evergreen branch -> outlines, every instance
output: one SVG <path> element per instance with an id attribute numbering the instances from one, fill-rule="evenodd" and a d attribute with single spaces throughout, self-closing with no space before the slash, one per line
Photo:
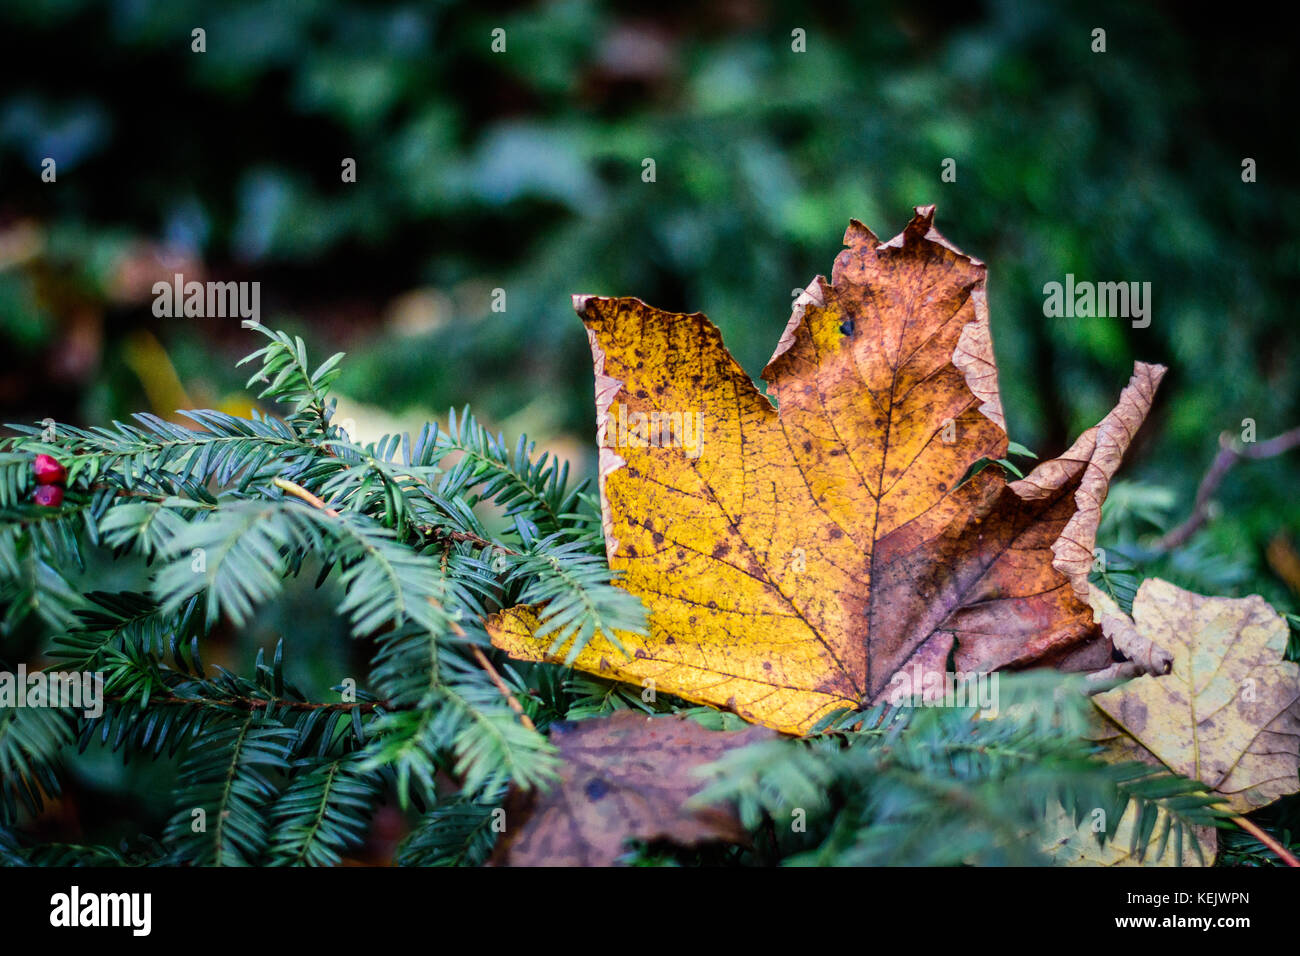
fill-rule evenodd
<path id="1" fill-rule="evenodd" d="M 72 739 L 71 723 L 61 709 L 41 707 L 2 707 L 0 711 L 0 823 L 11 824 L 17 819 L 20 806 L 33 816 L 39 812 L 46 796 L 58 796 L 60 789 L 54 766 L 65 744 Z"/>
<path id="2" fill-rule="evenodd" d="M 158 862 L 162 852 L 150 841 L 144 848 L 128 850 L 125 845 L 119 848 L 102 845 L 65 843 L 44 843 L 24 846 L 15 832 L 0 827 L 0 866 L 84 867 L 130 867 L 151 865 Z"/>
<path id="3" fill-rule="evenodd" d="M 645 634 L 646 609 L 638 597 L 610 583 L 610 573 L 605 558 L 588 553 L 581 542 L 565 542 L 562 535 L 553 535 L 540 541 L 528 541 L 529 551 L 512 558 L 507 583 L 521 585 L 518 603 L 543 605 L 539 614 L 541 623 L 536 633 L 538 637 L 553 636 L 548 654 L 555 654 L 563 646 L 570 644 L 565 663 L 569 666 L 594 636 L 603 636 L 622 652 L 626 652 L 617 636 L 620 631 Z"/>
<path id="4" fill-rule="evenodd" d="M 261 369 L 247 381 L 248 388 L 257 383 L 266 383 L 258 397 L 271 397 L 292 407 L 291 421 L 304 425 L 309 418 L 312 429 L 323 435 L 329 434 L 332 407 L 327 398 L 329 388 L 340 373 L 339 365 L 344 353 L 336 353 L 313 371 L 308 363 L 305 344 L 302 339 L 258 325 L 256 329 L 271 340 L 267 345 L 245 357 L 237 364 L 242 365 L 261 360 Z"/>
<path id="5" fill-rule="evenodd" d="M 262 722 L 255 711 L 235 720 L 218 720 L 207 726 L 205 735 L 193 742 L 181 767 L 180 782 L 175 798 L 177 808 L 166 829 L 165 842 L 171 847 L 171 862 L 223 866 L 252 864 L 260 855 L 268 839 L 265 812 L 276 793 L 266 771 L 288 772 L 292 735 L 288 729 Z"/>
<path id="6" fill-rule="evenodd" d="M 533 448 L 522 435 L 512 456 L 502 436 L 493 436 L 465 409 L 458 420 L 454 411 L 450 414 L 448 431 L 440 433 L 436 429 L 421 435 L 411 460 L 431 464 L 440 462 L 450 454 L 458 453 L 461 459 L 447 472 L 438 491 L 448 497 L 453 491 L 471 507 L 479 501 L 490 501 L 505 508 L 506 517 L 531 527 L 536 535 L 558 534 L 571 541 L 583 541 L 590 551 L 598 542 L 592 540 L 588 524 L 579 515 L 585 483 L 568 490 L 568 464 L 558 465 L 546 452 L 534 461 Z"/>
<path id="7" fill-rule="evenodd" d="M 268 858 L 272 866 L 333 866 L 339 863 L 346 848 L 361 842 L 380 791 L 377 774 L 365 772 L 354 755 L 322 763 L 306 760 L 300 764 L 308 770 L 299 776 L 277 800 L 270 813 L 272 832 Z"/>
<path id="8" fill-rule="evenodd" d="M 478 866 L 487 861 L 496 840 L 495 825 L 501 811 L 504 791 L 497 791 L 477 801 L 462 797 L 435 807 L 426 813 L 398 850 L 397 861 L 402 866 Z"/>

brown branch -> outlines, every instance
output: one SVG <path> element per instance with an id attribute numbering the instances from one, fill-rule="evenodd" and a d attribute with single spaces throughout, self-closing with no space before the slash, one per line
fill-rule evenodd
<path id="1" fill-rule="evenodd" d="M 1300 428 L 1295 428 L 1264 442 L 1242 444 L 1231 439 L 1226 432 L 1220 435 L 1220 450 L 1199 485 L 1191 514 L 1184 522 L 1161 537 L 1154 546 L 1157 552 L 1168 552 L 1186 543 L 1208 520 L 1210 502 L 1226 475 L 1239 460 L 1255 460 L 1273 457 L 1300 446 Z"/>
<path id="2" fill-rule="evenodd" d="M 505 546 L 469 532 L 460 531 L 438 526 L 420 525 L 418 530 L 437 539 L 454 542 L 468 542 L 479 547 L 495 549 L 504 553 L 517 556 L 519 552 Z M 309 504 L 331 517 L 338 517 L 339 513 L 312 492 L 288 479 L 277 477 L 271 481 L 275 486 Z M 131 491 L 100 483 L 90 486 L 90 490 L 110 488 L 119 497 L 133 497 L 160 502 L 170 499 L 170 495 Z M 196 501 L 194 507 L 209 507 L 205 503 Z"/>
<path id="3" fill-rule="evenodd" d="M 471 649 L 480 667 L 486 672 L 498 691 L 512 709 L 518 716 L 521 724 L 530 730 L 535 730 L 535 726 L 523 709 L 521 705 L 484 653 L 477 645 L 471 645 Z M 453 618 L 449 623 L 451 629 L 456 636 L 462 638 L 466 636 L 464 630 Z M 442 607 L 433 598 L 429 598 L 429 603 L 435 607 Z"/>
<path id="4" fill-rule="evenodd" d="M 505 699 L 511 708 L 519 717 L 521 724 L 530 730 L 535 730 L 535 725 L 524 711 L 521 705 L 489 660 L 478 646 L 472 646 L 472 650 L 479 664 L 486 672 L 498 690 Z"/>
<path id="5" fill-rule="evenodd" d="M 91 491 L 104 490 L 112 490 L 115 497 L 140 498 L 157 502 L 166 501 L 170 496 L 166 494 L 132 491 L 101 482 L 97 482 L 88 486 L 87 490 Z M 195 507 L 201 507 L 203 503 L 195 501 Z"/>
<path id="6" fill-rule="evenodd" d="M 386 707 L 387 703 L 383 701 L 363 701 L 343 703 L 318 703 L 306 701 L 294 701 L 277 698 L 263 699 L 247 697 L 211 698 L 191 698 L 165 694 L 150 694 L 150 702 L 180 706 L 228 706 L 250 711 L 261 710 L 269 706 L 303 711 L 318 710 L 327 710 L 344 712 L 359 710 L 365 713 L 373 712 L 377 707 Z M 116 695 L 106 695 L 104 700 L 119 703 L 132 703 L 129 699 Z"/>
<path id="7" fill-rule="evenodd" d="M 492 541 L 483 538 L 472 533 L 459 531 L 439 526 L 421 525 L 418 530 L 435 538 L 456 542 L 468 542 L 480 547 L 495 549 L 507 554 L 518 555 L 519 552 Z"/>
<path id="8" fill-rule="evenodd" d="M 1300 868 L 1300 861 L 1281 844 L 1265 831 L 1249 820 L 1242 816 L 1235 816 L 1232 821 L 1238 826 L 1250 834 L 1274 853 L 1289 867 Z"/>

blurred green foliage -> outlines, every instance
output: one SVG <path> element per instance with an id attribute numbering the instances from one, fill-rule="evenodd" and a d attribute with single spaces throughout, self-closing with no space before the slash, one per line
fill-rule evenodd
<path id="1" fill-rule="evenodd" d="M 1110 407 L 1136 358 L 1170 365 L 1157 409 L 1124 475 L 1170 493 L 1162 526 L 1181 520 L 1222 433 L 1253 419 L 1262 439 L 1300 423 L 1300 332 L 1288 309 L 1300 290 L 1300 209 L 1288 99 L 1298 77 L 1288 35 L 1261 15 L 1222 26 L 1176 4 L 823 4 L 746 0 L 717 3 L 401 3 L 46 0 L 0 11 L 0 328 L 13 369 L 0 396 L 9 419 L 120 417 L 153 401 L 125 350 L 141 328 L 160 339 L 191 398 L 215 401 L 238 385 L 212 353 L 242 355 L 248 340 L 233 321 L 158 319 L 149 312 L 149 284 L 195 262 L 211 277 L 261 281 L 265 321 L 296 324 L 321 352 L 339 345 L 351 353 L 341 391 L 358 401 L 420 418 L 469 401 L 484 419 L 558 438 L 589 467 L 593 414 L 586 342 L 568 304 L 571 292 L 636 295 L 662 308 L 709 313 L 742 363 L 756 376 L 786 321 L 793 291 L 829 268 L 851 215 L 886 238 L 901 229 L 915 204 L 937 202 L 939 229 L 990 266 L 990 308 L 1011 435 L 1042 454 L 1056 453 Z M 1264 558 L 1268 541 L 1300 537 L 1294 456 L 1240 466 L 1222 490 L 1223 512 L 1199 539 L 1188 583 L 1239 591 L 1259 590 L 1286 608 L 1296 603 Z M 1042 313 L 1044 283 L 1077 278 L 1152 282 L 1154 307 L 1149 329 L 1114 318 L 1048 319 Z M 57 158 L 58 182 L 40 182 L 41 159 Z M 341 182 L 342 158 L 356 158 L 357 183 Z M 206 53 L 191 52 L 192 28 L 206 30 Z M 1258 182 L 1242 182 L 1243 158 L 1257 161 Z M 1094 27 L 1106 29 L 1106 53 L 1092 53 Z M 940 181 L 945 158 L 956 160 L 956 182 Z M 806 30 L 806 52 L 792 52 L 793 29 Z M 506 52 L 490 48 L 496 27 L 506 30 Z M 506 311 L 490 311 L 496 288 L 506 290 Z M 642 181 L 643 159 L 655 159 L 655 182 Z"/>

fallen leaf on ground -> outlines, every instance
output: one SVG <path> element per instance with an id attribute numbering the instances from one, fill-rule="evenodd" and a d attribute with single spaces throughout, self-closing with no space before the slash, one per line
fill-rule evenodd
<path id="1" fill-rule="evenodd" d="M 733 809 L 727 806 L 687 807 L 687 801 L 702 789 L 704 782 L 691 771 L 716 760 L 729 751 L 772 736 L 760 727 L 734 731 L 709 731 L 690 719 L 668 716 L 651 718 L 639 712 L 621 711 L 608 717 L 551 725 L 551 738 L 564 762 L 560 781 L 547 793 L 514 794 L 506 809 L 506 833 L 493 858 L 498 865 L 529 866 L 606 866 L 614 864 L 629 839 L 666 840 L 685 846 L 714 841 L 743 842 L 749 838 Z"/>
<path id="2" fill-rule="evenodd" d="M 1076 828 L 1069 813 L 1059 806 L 1048 822 L 1044 849 L 1056 865 L 1073 866 L 1210 866 L 1217 852 L 1217 833 L 1213 827 L 1193 827 L 1184 830 L 1180 856 L 1179 843 L 1172 830 L 1162 849 L 1159 836 L 1163 834 L 1169 818 L 1164 809 L 1158 810 L 1154 832 L 1158 835 L 1148 846 L 1145 854 L 1141 856 L 1133 852 L 1133 830 L 1139 815 L 1138 807 L 1131 803 L 1111 835 L 1104 844 L 1099 842 L 1090 817 Z M 1199 844 L 1202 853 L 1198 858 L 1193 839 Z"/>
<path id="3" fill-rule="evenodd" d="M 1207 785 L 1239 813 L 1250 812 L 1300 788 L 1300 665 L 1282 660 L 1289 634 L 1285 621 L 1258 595 L 1239 599 L 1200 596 L 1157 578 L 1143 581 L 1134 600 L 1132 623 L 1139 634 L 1167 648 L 1173 655 L 1172 672 L 1163 676 L 1143 675 L 1092 699 L 1113 725 L 1107 746 L 1131 753 L 1136 747 L 1148 752 L 1168 768 Z"/>
<path id="4" fill-rule="evenodd" d="M 777 406 L 756 388 L 705 316 L 665 313 L 633 298 L 574 297 L 590 339 L 595 367 L 602 515 L 610 566 L 650 610 L 649 634 L 617 634 L 629 658 L 599 635 L 575 659 L 578 668 L 719 707 L 783 731 L 804 732 L 831 710 L 902 695 L 929 671 L 980 672 L 1042 664 L 1092 672 L 1111 664 L 1111 648 L 1087 603 L 1095 533 L 1109 481 L 1147 412 L 1164 368 L 1139 362 L 1115 409 L 1063 454 L 1009 485 L 995 466 L 962 480 L 979 461 L 1005 458 L 1007 443 L 988 322 L 984 265 L 953 247 L 932 225 L 933 207 L 922 207 L 900 235 L 884 243 L 854 220 L 828 282 L 820 276 L 801 294 L 764 375 Z M 536 636 L 536 610 L 518 606 L 488 622 L 494 644 L 519 659 L 552 659 L 558 649 Z"/>

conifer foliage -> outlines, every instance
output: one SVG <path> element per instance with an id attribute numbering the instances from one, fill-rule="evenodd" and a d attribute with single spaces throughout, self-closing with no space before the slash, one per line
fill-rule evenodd
<path id="1" fill-rule="evenodd" d="M 260 398 L 280 412 L 241 418 L 210 410 L 185 412 L 186 426 L 145 414 L 107 427 L 21 426 L 0 445 L 0 604 L 6 649 L 13 635 L 38 635 L 27 668 L 102 674 L 102 713 L 67 707 L 0 707 L 0 862 L 15 864 L 335 865 L 357 850 L 384 804 L 404 809 L 410 828 L 393 861 L 410 865 L 477 865 L 489 860 L 508 795 L 544 790 L 561 778 L 561 761 L 546 732 L 551 724 L 628 710 L 684 713 L 712 729 L 737 729 L 736 716 L 568 671 L 559 663 L 513 664 L 493 650 L 483 623 L 495 611 L 523 604 L 544 606 L 539 633 L 572 658 L 595 637 L 645 633 L 645 608 L 609 574 L 598 509 L 582 484 L 570 486 L 567 465 L 486 431 L 467 410 L 442 427 L 358 444 L 338 425 L 330 392 L 342 355 L 312 367 L 300 338 L 259 328 L 267 343 L 247 358 Z M 1104 764 L 1083 738 L 1085 696 L 1046 678 L 1017 683 L 1002 717 L 974 721 L 969 709 L 863 711 L 833 715 L 804 739 L 778 739 L 730 754 L 708 779 L 711 797 L 733 801 L 754 838 L 749 844 L 681 852 L 631 845 L 626 860 L 641 862 L 1045 862 L 1048 856 L 1033 834 L 1066 812 L 1078 823 L 1099 806 L 1116 819 L 1135 803 L 1134 845 L 1182 843 L 1187 828 L 1214 824 L 1218 813 L 1200 785 L 1141 764 Z M 41 842 L 31 824 L 60 792 L 68 757 L 91 748 L 167 763 L 173 770 L 170 819 L 158 830 L 113 847 Z M 204 648 L 214 627 L 245 627 L 300 576 L 322 590 L 369 658 L 369 672 L 311 696 L 294 683 L 294 634 L 238 672 L 204 663 Z M 73 582 L 83 568 L 105 564 L 143 570 L 143 586 L 83 592 Z"/>
<path id="2" fill-rule="evenodd" d="M 529 789 L 555 776 L 555 751 L 531 721 L 518 713 L 519 675 L 491 665 L 481 621 L 488 611 L 523 599 L 548 601 L 558 637 L 644 627 L 641 603 L 610 584 L 599 528 L 581 487 L 569 487 L 566 467 L 521 441 L 511 449 L 467 413 L 449 424 L 360 446 L 335 421 L 330 389 L 342 355 L 311 367 L 303 340 L 263 329 L 269 341 L 249 357 L 261 398 L 281 404 L 285 415 L 238 418 L 215 411 L 186 411 L 189 428 L 146 415 L 105 428 L 18 427 L 0 456 L 0 594 L 9 631 L 34 621 L 49 638 L 43 652 L 53 670 L 103 674 L 103 714 L 89 718 L 71 709 L 0 709 L 1 815 L 7 828 L 59 793 L 59 759 L 68 747 L 100 746 L 179 761 L 174 812 L 156 851 L 159 862 L 203 864 L 331 864 L 363 836 L 382 792 L 431 812 L 404 855 L 475 856 L 476 830 L 464 828 L 453 810 L 497 798 L 508 782 Z M 242 626 L 299 574 L 310 574 L 333 595 L 354 636 L 374 647 L 369 674 L 351 694 L 342 684 L 331 699 L 310 700 L 288 679 L 292 640 L 239 675 L 202 663 L 204 636 L 221 619 Z M 93 550 L 151 568 L 147 591 L 78 593 L 67 580 Z M 66 496 L 57 508 L 33 502 L 33 454 L 47 455 L 66 468 Z M 470 846 L 432 849 L 427 830 L 443 820 Z M 11 830 L 0 852 L 30 860 L 57 851 L 32 850 Z M 435 775 L 456 781 L 451 798 Z"/>

